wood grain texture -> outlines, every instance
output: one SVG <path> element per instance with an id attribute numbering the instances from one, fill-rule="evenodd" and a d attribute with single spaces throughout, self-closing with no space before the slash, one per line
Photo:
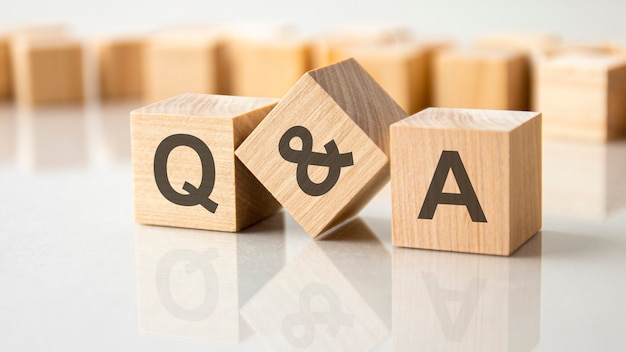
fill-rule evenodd
<path id="1" fill-rule="evenodd" d="M 279 38 L 269 39 L 252 39 L 239 37 L 229 41 L 229 51 L 231 74 L 231 80 L 230 84 L 231 94 L 247 96 L 282 97 L 299 79 L 304 73 L 311 69 L 310 60 L 310 46 L 307 41 L 296 39 L 283 39 Z"/>
<path id="2" fill-rule="evenodd" d="M 224 231 L 237 231 L 271 215 L 279 209 L 279 204 L 233 155 L 239 144 L 276 104 L 276 99 L 253 98 L 196 94 L 185 94 L 135 110 L 131 114 L 131 128 L 136 221 L 145 224 Z M 201 206 L 182 206 L 172 203 L 163 196 L 156 185 L 153 165 L 156 148 L 166 138 L 175 134 L 188 134 L 199 138 L 209 147 L 215 163 L 215 184 L 209 198 L 219 205 L 213 214 Z M 189 194 L 181 188 L 186 181 L 198 188 L 202 175 L 202 166 L 197 152 L 188 147 L 177 147 L 169 154 L 167 170 L 171 186 L 180 194 Z"/>
<path id="3" fill-rule="evenodd" d="M 97 50 L 100 90 L 100 97 L 103 99 L 136 99 L 141 97 L 142 91 L 143 58 L 144 44 L 144 38 L 106 38 L 100 39 L 97 43 Z"/>
<path id="4" fill-rule="evenodd" d="M 156 35 L 148 40 L 144 54 L 144 95 L 143 100 L 147 102 L 154 102 L 185 93 L 210 94 L 227 94 L 224 87 L 226 84 L 224 76 L 228 72 L 224 68 L 224 45 L 219 35 L 213 33 L 193 32 L 187 33 L 181 33 Z"/>
<path id="5" fill-rule="evenodd" d="M 84 98 L 83 65 L 83 44 L 75 39 L 54 36 L 54 38 L 22 39 L 12 41 L 12 49 L 14 73 L 14 90 L 17 103 L 29 105 L 82 102 Z"/>
<path id="6" fill-rule="evenodd" d="M 4 35 L 0 33 L 0 100 L 9 99 L 12 95 L 12 72 L 10 56 L 10 50 L 9 39 L 8 35 Z"/>
<path id="7" fill-rule="evenodd" d="M 393 244 L 397 246 L 500 255 L 509 255 L 541 228 L 541 114 L 532 112 L 459 109 L 429 108 L 391 126 L 392 140 L 391 170 L 392 174 Z M 438 204 L 432 220 L 418 218 L 428 190 L 443 151 L 457 151 L 488 222 L 473 222 L 465 205 Z M 455 173 L 449 172 L 442 192 L 457 193 Z"/>
<path id="8" fill-rule="evenodd" d="M 353 59 L 343 62 L 310 72 L 304 75 L 272 111 L 249 136 L 236 151 L 237 156 L 304 228 L 311 236 L 315 237 L 357 214 L 366 203 L 387 181 L 389 176 L 388 163 L 388 126 L 407 115 Z M 342 167 L 337 183 L 326 193 L 320 196 L 311 196 L 302 191 L 296 180 L 297 164 L 283 159 L 279 152 L 279 141 L 286 131 L 295 126 L 302 126 L 310 131 L 313 140 L 312 151 L 325 154 L 324 145 L 334 140 L 340 153 L 352 153 L 353 166 Z M 311 181 L 322 182 L 328 176 L 328 166 L 309 166 L 307 170 Z M 292 142 L 289 146 L 295 150 L 303 146 Z"/>
<path id="9" fill-rule="evenodd" d="M 527 110 L 529 106 L 529 65 L 527 57 L 518 51 L 446 51 L 437 56 L 435 67 L 434 105 L 439 107 L 514 110 Z"/>
<path id="10" fill-rule="evenodd" d="M 586 140 L 603 141 L 619 138 L 626 135 L 626 102 L 623 98 L 626 93 L 626 60 L 623 56 L 605 55 L 558 55 L 547 59 L 539 66 L 538 85 L 538 106 L 544 114 L 544 135 L 552 137 Z"/>

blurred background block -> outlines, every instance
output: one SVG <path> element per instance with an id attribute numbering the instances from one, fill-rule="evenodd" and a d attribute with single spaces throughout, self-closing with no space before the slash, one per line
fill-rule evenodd
<path id="1" fill-rule="evenodd" d="M 443 52 L 437 56 L 435 67 L 434 106 L 442 107 L 511 110 L 527 110 L 529 106 L 529 74 L 528 61 L 524 54 L 517 51 L 450 50 Z"/>
<path id="2" fill-rule="evenodd" d="M 84 95 L 83 72 L 83 44 L 74 38 L 60 37 L 39 37 L 35 38 L 19 37 L 12 43 L 15 93 L 17 103 L 21 104 L 34 105 L 76 102 L 82 102 Z"/>
<path id="3" fill-rule="evenodd" d="M 621 137 L 626 134 L 626 59 L 619 56 L 607 54 L 596 54 L 592 55 L 580 54 L 570 54 L 551 56 L 540 64 L 538 75 L 538 109 L 544 114 L 543 131 L 545 136 L 569 138 L 587 140 L 604 141 Z"/>
<path id="4" fill-rule="evenodd" d="M 144 61 L 143 101 L 149 103 L 186 93 L 222 94 L 227 93 L 224 88 L 227 70 L 223 56 L 225 48 L 223 38 L 216 30 L 209 28 L 181 28 L 161 31 L 150 36 L 147 41 Z"/>
<path id="5" fill-rule="evenodd" d="M 301 76 L 311 68 L 309 57 L 309 43 L 303 39 L 287 35 L 282 37 L 258 39 L 242 36 L 238 36 L 229 40 L 229 58 L 231 73 L 231 94 L 245 96 L 273 97 L 280 98 L 296 83 Z"/>
<path id="6" fill-rule="evenodd" d="M 4 100 L 10 98 L 12 94 L 12 77 L 10 61 L 10 51 L 9 38 L 7 34 L 0 33 L 0 100 Z"/>
<path id="7" fill-rule="evenodd" d="M 98 39 L 96 46 L 98 65 L 100 96 L 102 100 L 117 99 L 137 99 L 141 97 L 142 91 L 143 55 L 145 38 L 140 37 L 111 37 Z"/>

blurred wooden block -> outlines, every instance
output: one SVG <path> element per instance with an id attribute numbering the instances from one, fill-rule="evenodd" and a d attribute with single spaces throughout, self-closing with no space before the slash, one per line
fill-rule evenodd
<path id="1" fill-rule="evenodd" d="M 511 257 L 482 256 L 445 252 L 419 251 L 402 248 L 393 248 L 393 300 L 393 341 L 394 351 L 508 351 L 513 352 L 532 351 L 540 341 L 542 302 L 542 236 L 541 233 L 531 239 Z"/>
<path id="2" fill-rule="evenodd" d="M 400 43 L 396 44 L 371 46 L 348 46 L 335 49 L 335 54 L 345 58 L 354 57 L 365 69 L 389 94 L 407 113 L 415 113 L 427 107 L 428 91 L 429 87 L 428 76 L 428 53 L 427 49 L 415 43 Z"/>
<path id="3" fill-rule="evenodd" d="M 407 28 L 394 26 L 388 27 L 367 26 L 363 27 L 350 27 L 337 29 L 324 33 L 318 35 L 313 41 L 311 51 L 311 63 L 313 68 L 320 68 L 349 58 L 351 56 L 345 56 L 338 52 L 339 49 L 355 46 L 361 47 L 366 46 L 388 45 L 407 42 L 411 40 L 412 36 L 412 32 Z"/>
<path id="4" fill-rule="evenodd" d="M 272 112 L 267 116 L 236 151 L 237 156 L 303 227 L 314 238 L 356 214 L 388 180 L 389 174 L 388 160 L 389 144 L 388 126 L 407 115 L 354 59 L 345 61 L 306 73 L 285 96 Z"/>
<path id="5" fill-rule="evenodd" d="M 144 40 L 141 38 L 107 38 L 99 40 L 97 45 L 100 91 L 100 95 L 102 99 L 133 99 L 141 97 L 142 89 L 142 84 Z"/>
<path id="6" fill-rule="evenodd" d="M 500 255 L 510 255 L 541 228 L 541 114 L 533 112 L 429 108 L 391 126 L 392 156 L 391 162 L 392 176 L 393 229 L 392 242 L 395 246 Z"/>
<path id="7" fill-rule="evenodd" d="M 436 59 L 434 92 L 434 105 L 439 107 L 514 110 L 527 110 L 529 106 L 529 70 L 527 57 L 522 53 L 515 51 L 447 51 L 440 54 Z"/>
<path id="8" fill-rule="evenodd" d="M 538 111 L 537 100 L 537 74 L 538 66 L 540 62 L 563 46 L 561 38 L 557 35 L 549 33 L 528 33 L 521 32 L 517 33 L 496 33 L 478 38 L 473 45 L 480 50 L 516 50 L 524 53 L 527 57 L 529 68 L 529 81 L 528 86 L 529 106 L 533 111 Z"/>
<path id="9" fill-rule="evenodd" d="M 278 203 L 234 156 L 234 151 L 275 105 L 277 100 L 271 99 L 191 94 L 185 94 L 137 109 L 131 113 L 131 131 L 136 221 L 143 224 L 225 231 L 237 231 L 271 215 L 279 209 Z"/>
<path id="10" fill-rule="evenodd" d="M 309 54 L 310 45 L 303 40 L 293 39 L 255 39 L 237 38 L 230 41 L 230 58 L 231 80 L 230 84 L 231 94 L 243 96 L 282 97 L 298 80 L 302 75 L 310 69 Z"/>
<path id="11" fill-rule="evenodd" d="M 76 40 L 61 36 L 25 38 L 14 40 L 12 44 L 14 90 L 16 101 L 20 104 L 36 105 L 58 103 L 82 102 L 84 97 L 83 66 L 83 44 Z"/>
<path id="12" fill-rule="evenodd" d="M 606 55 L 564 55 L 546 59 L 539 67 L 538 84 L 538 106 L 544 116 L 544 134 L 548 136 L 603 141 L 618 138 L 626 135 L 626 80 L 626 59 L 620 56 Z"/>
<path id="13" fill-rule="evenodd" d="M 147 41 L 144 60 L 144 101 L 152 102 L 168 98 L 185 93 L 194 93 L 227 94 L 222 85 L 226 84 L 222 75 L 226 74 L 224 59 L 224 45 L 218 34 L 192 31 L 181 31 L 177 33 L 156 35 Z"/>
<path id="14" fill-rule="evenodd" d="M 557 35 L 550 33 L 514 32 L 512 33 L 494 33 L 477 38 L 474 43 L 474 46 L 479 49 L 486 50 L 512 50 L 535 51 L 543 51 L 552 50 L 562 44 L 561 38 Z"/>
<path id="15" fill-rule="evenodd" d="M 12 78 L 10 58 L 10 49 L 9 40 L 8 36 L 4 36 L 0 33 L 0 100 L 8 99 L 12 94 Z"/>

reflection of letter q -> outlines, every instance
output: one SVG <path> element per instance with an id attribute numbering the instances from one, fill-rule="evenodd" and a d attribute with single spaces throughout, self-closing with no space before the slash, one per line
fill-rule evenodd
<path id="1" fill-rule="evenodd" d="M 158 296 L 164 308 L 173 316 L 180 319 L 188 321 L 201 321 L 211 316 L 217 306 L 219 299 L 219 285 L 215 269 L 211 261 L 219 256 L 215 247 L 202 252 L 185 249 L 178 249 L 172 250 L 165 254 L 160 260 L 157 266 L 156 275 L 156 287 Z M 181 306 L 174 300 L 171 288 L 171 272 L 175 265 L 181 262 L 186 262 L 185 267 L 186 272 L 190 274 L 196 271 L 200 270 L 203 276 L 205 285 L 204 296 L 202 301 L 197 307 L 189 309 Z"/>

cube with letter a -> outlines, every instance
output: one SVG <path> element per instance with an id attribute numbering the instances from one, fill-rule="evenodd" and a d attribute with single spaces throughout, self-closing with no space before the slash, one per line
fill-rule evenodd
<path id="1" fill-rule="evenodd" d="M 184 94 L 131 111 L 131 129 L 135 207 L 135 220 L 143 224 L 225 231 L 237 231 L 275 213 L 281 207 L 252 174 L 235 158 L 234 151 L 276 104 L 277 99 L 239 97 L 199 94 Z"/>
<path id="2" fill-rule="evenodd" d="M 278 104 L 249 136 L 236 151 L 236 155 L 303 227 L 311 236 L 316 237 L 354 215 L 362 208 L 389 179 L 389 125 L 407 116 L 402 109 L 355 60 L 349 59 L 338 63 L 308 72 L 292 87 Z"/>
<path id="3" fill-rule="evenodd" d="M 541 114 L 533 112 L 437 108 L 428 108 L 391 126 L 392 218 L 392 242 L 395 246 L 500 255 L 510 255 L 541 228 Z"/>

